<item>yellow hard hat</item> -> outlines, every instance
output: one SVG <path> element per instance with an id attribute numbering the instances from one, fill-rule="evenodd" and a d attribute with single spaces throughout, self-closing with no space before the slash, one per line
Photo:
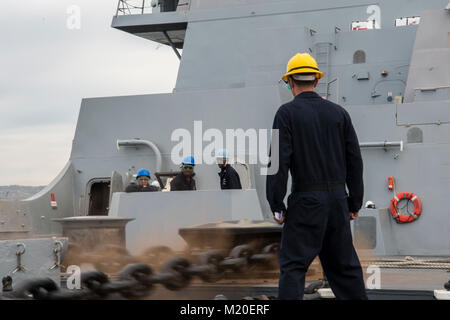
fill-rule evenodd
<path id="1" fill-rule="evenodd" d="M 325 75 L 319 71 L 318 65 L 316 61 L 310 54 L 306 53 L 298 53 L 290 59 L 287 65 L 287 70 L 285 75 L 281 78 L 286 82 L 288 81 L 288 76 L 296 74 L 302 74 L 309 73 L 307 74 L 316 73 L 316 80 L 321 78 Z"/>

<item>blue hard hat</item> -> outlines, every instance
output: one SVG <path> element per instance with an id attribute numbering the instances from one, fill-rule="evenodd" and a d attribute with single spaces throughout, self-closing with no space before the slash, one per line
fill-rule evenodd
<path id="1" fill-rule="evenodd" d="M 216 154 L 216 159 L 228 159 L 228 153 L 226 149 L 223 149 L 219 150 Z"/>
<path id="2" fill-rule="evenodd" d="M 138 178 L 142 176 L 146 176 L 150 178 L 150 171 L 146 169 L 142 169 L 138 171 L 136 178 Z"/>
<path id="3" fill-rule="evenodd" d="M 194 157 L 192 156 L 186 156 L 183 160 L 182 164 L 185 165 L 190 165 L 194 166 L 195 164 Z"/>

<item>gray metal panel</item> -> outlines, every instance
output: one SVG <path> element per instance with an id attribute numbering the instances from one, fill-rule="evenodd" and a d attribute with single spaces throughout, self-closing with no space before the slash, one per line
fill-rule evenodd
<path id="1" fill-rule="evenodd" d="M 136 35 L 140 37 L 160 43 L 167 45 L 171 45 L 170 44 L 167 39 L 163 32 L 144 32 L 140 33 L 133 33 Z M 171 40 L 174 44 L 176 48 L 183 48 L 184 41 L 185 37 L 185 30 L 176 30 L 172 31 L 167 31 L 167 33 Z"/>
<path id="2" fill-rule="evenodd" d="M 263 220 L 256 190 L 224 190 L 222 191 L 187 191 L 140 193 L 114 193 L 109 216 L 137 219 L 128 223 L 126 230 L 126 238 L 127 248 L 134 253 L 139 253 L 150 246 L 159 245 L 165 245 L 177 250 L 183 250 L 186 244 L 178 234 L 178 229 L 212 222 L 247 219 L 252 220 Z"/>
<path id="3" fill-rule="evenodd" d="M 450 96 L 449 100 L 445 101 L 427 102 L 420 102 L 407 104 L 403 104 L 397 105 L 397 124 L 402 125 L 439 124 L 450 123 Z"/>
<path id="4" fill-rule="evenodd" d="M 368 249 L 374 249 L 377 244 L 377 221 L 376 217 L 364 216 L 361 215 L 358 219 L 354 220 L 353 225 L 353 238 L 357 248 Z"/>
<path id="5" fill-rule="evenodd" d="M 230 0 L 226 1 L 220 0 L 191 0 L 190 10 L 205 9 L 210 9 L 225 8 L 229 7 L 236 8 L 236 7 L 259 4 L 276 3 L 278 4 L 287 1 L 285 0 Z"/>
<path id="6" fill-rule="evenodd" d="M 124 28 L 144 26 L 154 26 L 163 25 L 176 24 L 187 23 L 187 19 L 186 15 L 182 12 L 167 12 L 159 14 L 146 14 L 126 15 L 116 16 L 113 18 L 112 25 L 113 28 L 117 28 L 119 29 Z"/>
<path id="7" fill-rule="evenodd" d="M 393 231 L 393 226 L 395 223 L 390 214 L 388 209 L 384 209 L 377 210 L 367 209 L 362 209 L 360 212 L 360 217 L 371 217 L 376 219 L 376 231 L 375 229 L 376 237 L 376 247 L 372 250 L 366 250 L 358 248 L 359 244 L 357 239 L 354 238 L 354 243 L 359 252 L 369 256 L 374 255 L 399 255 L 398 247 L 396 241 L 396 237 L 394 229 Z M 355 232 L 355 222 L 352 222 L 352 231 Z M 362 234 L 362 242 L 366 241 Z"/>
<path id="8" fill-rule="evenodd" d="M 111 176 L 110 191 L 110 196 L 109 201 L 111 202 L 113 194 L 116 192 L 122 192 L 124 191 L 124 187 L 123 182 L 122 175 L 116 171 L 113 171 Z"/>
<path id="9" fill-rule="evenodd" d="M 279 79 L 284 70 L 286 62 L 295 52 L 314 50 L 314 45 L 325 40 L 332 43 L 334 50 L 330 53 L 329 98 L 342 104 L 387 103 L 391 91 L 393 97 L 404 95 L 409 64 L 417 26 L 394 27 L 394 20 L 401 17 L 420 16 L 424 10 L 443 9 L 447 4 L 446 0 L 421 1 L 417 0 L 388 1 L 390 0 L 356 2 L 351 0 L 325 1 L 312 2 L 285 0 L 203 1 L 191 1 L 190 10 L 185 12 L 185 18 L 189 25 L 186 36 L 187 46 L 184 50 L 176 87 L 176 91 L 211 88 L 233 88 L 260 85 L 274 85 Z M 118 28 L 137 27 L 154 27 L 170 21 L 179 22 L 181 16 L 179 12 L 171 12 L 114 17 L 113 26 Z M 349 32 L 352 21 L 366 21 L 369 16 L 367 8 L 372 5 L 378 5 L 381 11 L 381 29 L 356 32 Z M 352 63 L 353 52 L 362 49 L 367 53 L 367 63 L 355 67 Z M 355 81 L 358 73 L 368 73 L 372 76 L 369 81 Z M 381 70 L 388 70 L 388 77 L 380 77 Z M 128 31 L 142 36 L 143 30 Z M 155 40 L 163 41 L 162 37 Z"/>
<path id="10" fill-rule="evenodd" d="M 71 216 L 75 213 L 73 183 L 73 170 L 70 160 L 57 177 L 46 187 L 38 193 L 26 200 L 14 202 L 10 201 L 0 201 L 0 239 L 23 238 L 33 237 L 35 235 L 50 235 L 61 234 L 61 227 L 51 219 Z M 57 204 L 57 207 L 51 208 L 51 194 L 54 193 Z"/>
<path id="11" fill-rule="evenodd" d="M 277 83 L 285 70 L 286 61 L 297 52 L 313 50 L 315 43 L 322 42 L 325 37 L 333 42 L 333 48 L 330 54 L 329 74 L 328 81 L 333 82 L 329 98 L 340 103 L 351 104 L 374 103 L 386 103 L 389 90 L 397 95 L 403 96 L 408 70 L 408 66 L 415 36 L 416 27 L 396 28 L 387 25 L 385 29 L 359 32 L 349 32 L 349 26 L 351 21 L 365 12 L 366 6 L 359 5 L 354 7 L 319 9 L 302 12 L 291 12 L 281 15 L 270 15 L 258 14 L 250 19 L 212 20 L 191 19 L 185 45 L 176 87 L 176 91 L 206 88 L 257 86 Z M 367 52 L 367 64 L 352 65 L 353 52 L 362 49 Z M 372 74 L 371 80 L 363 83 L 357 81 L 356 76 L 360 71 Z M 218 63 L 214 56 L 221 56 L 222 52 L 227 52 L 227 56 Z M 380 75 L 381 70 L 389 70 L 390 74 L 385 78 Z M 336 25 L 341 28 L 341 32 L 334 34 Z M 318 32 L 311 37 L 310 28 Z M 211 37 L 211 34 L 220 34 L 220 37 Z M 372 92 L 376 92 L 377 98 L 373 98 Z M 381 43 L 384 51 L 379 50 Z M 220 73 L 220 77 L 213 76 Z"/>
<path id="12" fill-rule="evenodd" d="M 22 206 L 20 201 L 6 201 L 2 200 L 0 203 L 0 239 L 9 239 L 21 237 L 22 238 L 27 237 L 31 229 L 30 218 L 26 211 L 22 210 Z"/>
<path id="13" fill-rule="evenodd" d="M 441 87 L 427 88 L 415 89 L 414 92 L 414 101 L 417 102 L 426 101 L 430 101 L 447 100 L 450 96 L 450 86 L 446 87 Z"/>
<path id="14" fill-rule="evenodd" d="M 387 103 L 392 97 L 404 95 L 409 64 L 415 37 L 417 26 L 394 27 L 395 19 L 401 17 L 420 16 L 423 10 L 445 8 L 446 0 L 424 1 L 415 0 L 401 1 L 356 2 L 349 0 L 312 2 L 298 1 L 224 1 L 192 1 L 191 10 L 186 12 L 186 18 L 189 23 L 186 38 L 187 46 L 184 50 L 176 87 L 176 91 L 210 88 L 234 88 L 259 85 L 274 85 L 279 79 L 284 70 L 286 61 L 296 52 L 314 50 L 314 45 L 325 40 L 331 42 L 334 49 L 330 53 L 329 74 L 327 78 L 330 85 L 328 98 L 342 104 Z M 113 23 L 113 27 L 155 27 L 162 22 L 180 18 L 172 12 L 115 17 Z M 365 21 L 368 17 L 367 9 L 371 5 L 379 5 L 381 12 L 381 29 L 356 32 L 350 30 L 351 21 Z M 353 52 L 364 50 L 367 55 L 367 63 L 358 65 L 352 65 Z M 357 81 L 357 74 L 371 74 L 371 79 L 367 81 Z M 159 41 L 164 41 L 161 33 L 156 39 L 153 33 L 150 38 Z M 385 78 L 379 74 L 383 70 L 387 70 L 388 74 Z M 128 31 L 143 36 L 142 31 Z M 335 34 L 336 26 L 340 31 Z M 212 74 L 220 74 L 219 78 Z"/>
<path id="15" fill-rule="evenodd" d="M 44 233 L 59 231 L 48 223 L 49 216 L 83 215 L 87 183 L 95 178 L 109 178 L 113 169 L 122 174 L 144 167 L 154 171 L 157 159 L 149 149 L 116 148 L 116 140 L 139 138 L 153 141 L 163 152 L 163 171 L 177 170 L 179 166 L 170 160 L 171 148 L 176 144 L 169 139 L 174 129 L 186 127 L 192 134 L 194 121 L 202 119 L 204 129 L 216 128 L 222 131 L 231 128 L 270 128 L 276 111 L 280 104 L 291 99 L 290 93 L 278 82 L 290 57 L 300 51 L 314 51 L 318 42 L 332 43 L 328 59 L 329 99 L 347 106 L 361 142 L 388 141 L 408 141 L 409 125 L 413 124 L 422 130 L 422 142 L 406 143 L 403 152 L 395 148 L 363 149 L 366 188 L 365 199 L 374 201 L 381 210 L 377 213 L 366 213 L 377 218 L 377 254 L 450 255 L 450 217 L 447 213 L 450 182 L 450 131 L 447 89 L 437 91 L 442 102 L 395 105 L 390 98 L 404 94 L 414 40 L 418 31 L 418 26 L 394 28 L 394 18 L 420 15 L 424 9 L 439 9 L 438 13 L 425 13 L 415 53 L 424 55 L 428 45 L 437 63 L 448 51 L 448 21 L 442 10 L 448 0 L 387 0 L 358 2 L 350 0 L 305 2 L 300 0 L 218 1 L 193 1 L 191 12 L 133 16 L 116 18 L 113 22 L 114 27 L 127 28 L 133 33 L 146 32 L 165 25 L 188 24 L 175 94 L 85 99 L 82 104 L 70 161 L 67 166 L 51 185 L 37 196 L 19 204 L 20 209 L 28 210 L 33 231 Z M 398 191 L 412 191 L 423 200 L 423 214 L 417 222 L 397 226 L 386 210 L 394 193 L 387 190 L 387 176 L 396 177 Z M 119 211 L 132 215 L 135 207 L 143 221 L 139 226 L 145 233 L 158 228 L 150 217 L 145 215 L 151 205 L 145 200 L 151 197 L 166 197 L 172 211 L 196 197 L 197 193 L 180 196 L 176 193 L 151 195 L 120 195 Z M 245 205 L 269 219 L 271 214 L 265 199 L 265 177 L 259 174 L 259 166 L 252 166 L 249 171 L 258 199 L 247 199 Z M 380 30 L 350 32 L 350 22 L 368 20 L 367 6 L 378 3 L 382 11 Z M 199 189 L 214 190 L 220 195 L 216 165 L 199 164 L 196 168 Z M 440 74 L 424 84 L 445 84 L 449 72 L 444 68 Z M 176 220 L 187 222 L 182 214 L 161 216 L 161 223 L 168 224 Z M 358 50 L 366 51 L 366 63 L 353 64 L 353 54 Z M 52 191 L 57 195 L 58 210 L 50 209 L 49 202 Z M 230 212 L 227 203 L 218 202 L 221 212 Z M 370 74 L 369 80 L 357 80 L 357 74 Z M 434 28 L 439 31 L 428 40 L 427 33 Z M 217 220 L 221 215 L 212 213 L 208 218 Z M 411 80 L 407 86 L 416 89 Z M 412 67 L 422 66 L 420 60 Z M 409 79 L 420 79 L 411 74 Z M 207 192 L 199 191 L 199 197 Z M 423 94 L 420 99 L 429 99 Z M 440 120 L 440 125 L 431 124 Z"/>
<path id="16" fill-rule="evenodd" d="M 8 240 L 0 241 L 0 279 L 8 275 L 12 277 L 13 281 L 13 289 L 23 281 L 22 280 L 40 277 L 48 277 L 55 281 L 58 286 L 60 285 L 60 268 L 58 267 L 50 270 L 56 261 L 54 253 L 55 241 L 60 241 L 63 245 L 61 256 L 61 261 L 63 258 L 67 249 L 68 238 L 57 238 L 53 239 L 49 238 L 43 238 L 41 239 L 28 239 Z M 22 256 L 22 264 L 26 270 L 13 273 L 17 266 L 17 257 L 16 253 L 18 249 L 17 243 L 23 243 L 25 246 L 25 252 Z"/>
<path id="17" fill-rule="evenodd" d="M 388 213 L 382 220 L 374 214 L 379 220 L 380 231 L 384 238 L 393 238 L 395 241 L 385 241 L 383 251 L 376 250 L 377 254 L 385 254 L 446 255 L 450 254 L 450 215 L 444 213 L 447 207 L 448 191 L 450 187 L 450 124 L 428 125 L 420 126 L 423 132 L 423 143 L 405 144 L 403 153 L 398 149 L 363 149 L 365 192 L 364 201 L 371 200 L 381 209 L 388 208 L 394 193 L 387 189 L 387 178 L 392 175 L 396 180 L 396 192 L 414 192 L 422 201 L 423 209 L 421 217 L 415 222 L 402 225 L 395 223 Z M 359 137 L 360 142 L 371 141 L 407 141 L 408 126 L 395 126 L 395 105 L 381 105 L 379 106 L 354 106 L 348 108 Z M 423 108 L 411 113 L 425 116 L 427 108 Z M 407 110 L 412 104 L 398 105 Z"/>
<path id="18" fill-rule="evenodd" d="M 199 0 L 191 2 L 191 11 L 189 14 L 189 21 L 200 20 L 246 18 L 251 18 L 260 15 L 284 15 L 294 13 L 332 10 L 338 8 L 348 10 L 344 13 L 345 17 L 340 16 L 336 16 L 329 20 L 323 19 L 315 23 L 315 25 L 326 27 L 331 26 L 333 27 L 346 19 L 345 26 L 350 27 L 352 21 L 366 21 L 368 17 L 366 8 L 371 5 L 379 5 L 381 10 L 381 28 L 388 28 L 394 26 L 395 18 L 415 16 L 420 16 L 420 13 L 425 10 L 442 9 L 447 5 L 448 0 L 430 0 L 426 1 L 420 0 L 380 0 L 376 1 L 366 0 L 362 1 L 346 0 L 324 0 L 316 1 L 294 0 L 235 0 L 231 1 L 225 0 Z M 355 8 L 360 8 L 360 11 L 351 11 Z M 348 15 L 349 12 L 354 15 Z"/>
<path id="19" fill-rule="evenodd" d="M 72 150 L 71 160 L 74 165 L 75 198 L 78 199 L 85 194 L 85 189 L 89 180 L 95 177 L 109 177 L 113 169 L 124 175 L 130 166 L 141 168 L 148 168 L 151 172 L 155 172 L 155 155 L 148 149 L 122 148 L 118 151 L 115 144 L 118 139 L 138 138 L 152 140 L 161 151 L 163 158 L 163 171 L 178 170 L 178 166 L 171 161 L 171 151 L 176 142 L 171 141 L 172 132 L 179 128 L 185 128 L 193 134 L 193 121 L 202 119 L 204 131 L 210 128 L 218 128 L 224 135 L 227 128 L 249 128 L 264 129 L 271 128 L 274 115 L 280 104 L 278 87 L 264 87 L 262 88 L 252 88 L 188 92 L 169 94 L 87 99 L 83 100 Z M 217 165 L 198 164 L 195 169 L 198 190 L 219 190 Z M 263 210 L 268 218 L 271 214 L 265 199 L 265 177 L 256 172 L 254 184 L 262 186 L 257 188 Z"/>
<path id="20" fill-rule="evenodd" d="M 430 88 L 450 87 L 450 13 L 442 8 L 440 11 L 427 11 L 422 14 L 421 21 L 418 32 L 411 61 L 411 65 L 405 97 L 405 102 L 410 102 L 414 101 L 415 89 Z"/>
<path id="21" fill-rule="evenodd" d="M 52 221 L 53 218 L 61 218 L 71 216 L 76 212 L 76 205 L 74 201 L 73 174 L 74 175 L 72 163 L 73 162 L 69 161 L 58 176 L 46 187 L 34 196 L 23 201 L 24 210 L 28 211 L 31 219 L 32 229 L 33 233 L 38 234 L 61 234 L 61 229 L 60 225 Z M 50 207 L 51 193 L 55 195 L 57 207 L 55 208 Z"/>

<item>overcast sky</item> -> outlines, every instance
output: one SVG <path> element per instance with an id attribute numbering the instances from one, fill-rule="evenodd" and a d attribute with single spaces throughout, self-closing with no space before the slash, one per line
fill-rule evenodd
<path id="1" fill-rule="evenodd" d="M 171 48 L 110 28 L 111 22 L 119 0 L 1 0 L 0 25 L 0 185 L 20 184 L 25 185 L 47 185 L 61 170 L 69 158 L 77 119 L 82 97 L 92 97 L 172 92 L 175 83 L 179 62 Z M 73 4 L 81 8 L 81 29 L 68 30 L 67 21 L 71 16 L 66 12 Z"/>

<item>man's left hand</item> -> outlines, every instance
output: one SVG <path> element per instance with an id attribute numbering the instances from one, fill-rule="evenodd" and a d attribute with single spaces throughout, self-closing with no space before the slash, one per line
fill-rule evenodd
<path id="1" fill-rule="evenodd" d="M 359 212 L 354 213 L 350 212 L 350 220 L 353 220 L 357 218 L 359 214 Z"/>

